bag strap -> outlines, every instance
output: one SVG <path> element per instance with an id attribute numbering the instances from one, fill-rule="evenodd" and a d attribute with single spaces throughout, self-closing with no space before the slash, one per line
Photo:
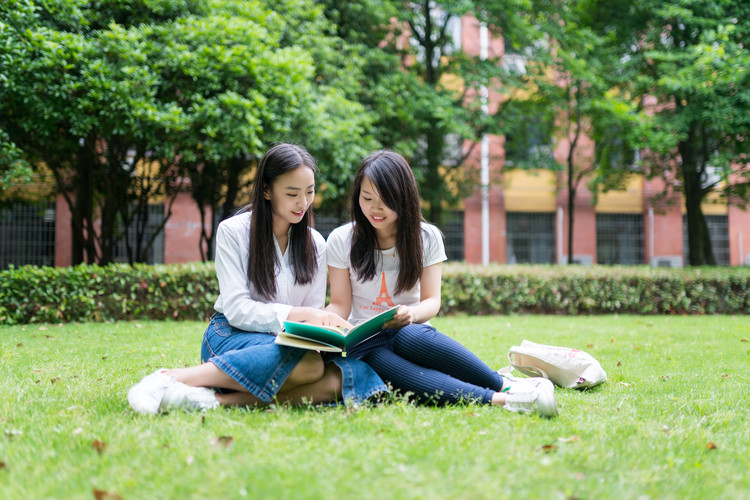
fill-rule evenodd
<path id="1" fill-rule="evenodd" d="M 513 358 L 513 353 L 509 351 L 508 355 L 508 359 L 512 367 L 524 373 L 529 374 L 528 372 L 532 372 L 530 374 L 539 376 L 545 378 L 549 379 L 548 375 L 545 371 L 538 367 L 534 366 L 525 366 L 519 365 L 514 363 Z"/>

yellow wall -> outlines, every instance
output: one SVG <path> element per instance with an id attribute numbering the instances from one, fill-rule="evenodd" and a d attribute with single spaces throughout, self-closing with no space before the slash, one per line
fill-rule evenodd
<path id="1" fill-rule="evenodd" d="M 544 169 L 530 170 L 513 169 L 504 172 L 503 185 L 506 211 L 517 212 L 554 212 L 556 208 L 556 177 L 553 171 Z"/>
<path id="2" fill-rule="evenodd" d="M 600 193 L 595 210 L 598 213 L 643 213 L 643 176 L 634 174 L 629 177 L 623 190 L 611 190 L 605 193 Z"/>

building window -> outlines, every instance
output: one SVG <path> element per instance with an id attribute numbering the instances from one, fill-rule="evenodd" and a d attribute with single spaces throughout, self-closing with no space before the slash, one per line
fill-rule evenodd
<path id="1" fill-rule="evenodd" d="M 555 222 L 553 213 L 542 213 L 508 212 L 506 216 L 507 230 L 507 260 L 508 264 L 521 263 L 555 263 Z"/>
<path id="2" fill-rule="evenodd" d="M 146 228 L 144 233 L 141 238 L 141 246 L 145 247 L 157 231 L 158 232 L 151 246 L 147 251 L 145 264 L 155 264 L 164 263 L 164 232 L 162 228 L 162 224 L 164 220 L 164 204 L 149 204 L 147 214 Z M 120 238 L 115 246 L 113 253 L 113 261 L 118 262 L 125 263 L 129 262 L 128 251 L 127 246 L 130 245 L 132 253 L 138 252 L 138 247 L 137 220 L 134 220 L 128 228 L 126 237 Z M 123 232 L 122 224 L 118 224 L 118 234 Z M 137 260 L 135 254 L 132 259 Z"/>
<path id="3" fill-rule="evenodd" d="M 704 215 L 708 229 L 713 252 L 717 265 L 729 266 L 729 227 L 727 215 Z M 683 214 L 683 238 L 684 260 L 686 264 L 689 263 L 689 251 L 687 221 L 687 216 Z"/>
<path id="4" fill-rule="evenodd" d="M 17 202 L 0 209 L 0 269 L 7 269 L 11 263 L 15 266 L 29 265 L 44 266 L 54 266 L 55 250 L 55 226 L 56 214 L 54 202 L 32 203 Z"/>
<path id="5" fill-rule="evenodd" d="M 460 211 L 454 212 L 447 212 L 443 214 L 443 225 L 441 229 L 445 238 L 445 249 L 448 260 L 453 261 L 460 261 L 464 260 L 464 213 Z"/>
<path id="6" fill-rule="evenodd" d="M 645 264 L 643 220 L 643 214 L 596 214 L 596 229 L 597 263 L 608 265 L 620 264 L 627 265 Z"/>
<path id="7" fill-rule="evenodd" d="M 323 237 L 327 239 L 331 232 L 338 227 L 350 221 L 347 216 L 340 217 L 335 215 L 328 214 L 314 213 L 314 227 Z"/>
<path id="8" fill-rule="evenodd" d="M 549 110 L 539 111 L 533 103 L 520 101 L 509 106 L 504 110 L 503 115 L 505 122 L 505 146 L 505 166 L 528 168 L 552 168 L 556 166 L 553 153 L 553 136 L 555 124 L 555 117 Z"/>

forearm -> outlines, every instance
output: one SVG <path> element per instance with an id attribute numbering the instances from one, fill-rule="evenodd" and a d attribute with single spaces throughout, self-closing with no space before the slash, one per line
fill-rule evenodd
<path id="1" fill-rule="evenodd" d="M 438 314 L 441 303 L 440 299 L 436 298 L 429 298 L 422 300 L 418 305 L 410 307 L 413 317 L 413 323 L 424 323 L 430 320 Z"/>
<path id="2" fill-rule="evenodd" d="M 346 307 L 346 305 L 338 303 L 332 302 L 327 306 L 326 305 L 325 310 L 336 314 L 340 316 L 345 319 L 349 317 L 350 311 L 350 307 Z"/>

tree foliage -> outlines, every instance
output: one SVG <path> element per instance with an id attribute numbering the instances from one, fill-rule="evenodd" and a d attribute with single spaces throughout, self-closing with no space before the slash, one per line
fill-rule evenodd
<path id="1" fill-rule="evenodd" d="M 728 202 L 745 205 L 749 199 L 750 171 L 748 134 L 750 130 L 750 54 L 747 49 L 750 38 L 750 4 L 740 0 L 662 2 L 654 0 L 608 2 L 598 1 L 586 2 L 586 23 L 606 45 L 612 56 L 604 75 L 643 109 L 654 115 L 650 128 L 640 139 L 649 146 L 651 154 L 644 155 L 643 170 L 647 175 L 662 177 L 668 181 L 668 189 L 682 193 L 686 206 L 690 265 L 715 264 L 707 227 L 701 206 L 711 192 L 720 193 Z M 647 102 L 648 97 L 656 100 L 656 106 Z"/>
<path id="2" fill-rule="evenodd" d="M 364 156 L 364 147 L 378 144 L 367 137 L 368 116 L 337 87 L 319 82 L 319 76 L 343 70 L 331 64 L 336 45 L 320 8 L 310 1 L 273 2 L 249 1 L 200 0 L 176 2 L 161 0 L 106 1 L 91 3 L 80 0 L 53 0 L 45 2 L 14 0 L 3 14 L 3 28 L 19 43 L 5 45 L 0 52 L 4 85 L 0 100 L 4 152 L 22 152 L 33 166 L 50 169 L 71 210 L 74 241 L 73 261 L 111 262 L 114 246 L 123 235 L 116 228 L 138 225 L 139 242 L 130 257 L 132 262 L 144 260 L 149 241 L 142 241 L 149 199 L 165 197 L 167 222 L 173 197 L 182 189 L 190 189 L 203 214 L 217 213 L 223 218 L 242 200 L 241 193 L 260 154 L 275 142 L 286 140 L 305 143 L 327 163 L 351 171 L 353 162 Z M 211 258 L 213 220 L 203 230 L 204 257 Z"/>

